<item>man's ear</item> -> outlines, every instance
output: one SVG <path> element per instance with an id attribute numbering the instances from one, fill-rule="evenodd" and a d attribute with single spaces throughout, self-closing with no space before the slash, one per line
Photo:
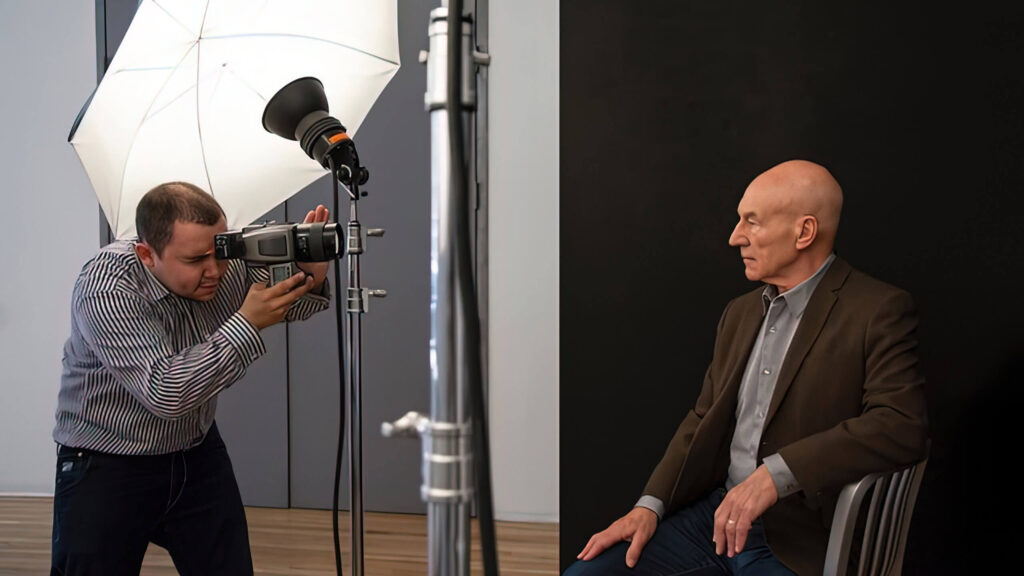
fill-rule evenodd
<path id="1" fill-rule="evenodd" d="M 797 231 L 796 246 L 797 250 L 804 250 L 811 246 L 816 238 L 818 230 L 818 222 L 815 216 L 811 215 L 805 215 L 799 221 L 799 227 Z"/>
<path id="2" fill-rule="evenodd" d="M 152 247 L 145 243 L 140 241 L 135 246 L 136 254 L 146 267 L 151 268 L 155 267 L 156 261 L 155 262 L 156 255 Z"/>

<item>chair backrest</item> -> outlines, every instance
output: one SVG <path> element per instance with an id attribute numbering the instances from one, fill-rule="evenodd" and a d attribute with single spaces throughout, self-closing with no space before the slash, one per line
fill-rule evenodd
<path id="1" fill-rule="evenodd" d="M 928 459 L 927 456 L 918 463 L 893 472 L 881 474 L 869 474 L 859 481 L 845 486 L 840 494 L 832 525 L 825 563 L 825 576 L 847 576 L 852 545 L 859 524 L 863 524 L 859 561 L 857 565 L 857 576 L 901 576 L 906 541 L 917 495 Z M 863 505 L 865 498 L 871 492 L 871 497 L 867 506 Z"/>

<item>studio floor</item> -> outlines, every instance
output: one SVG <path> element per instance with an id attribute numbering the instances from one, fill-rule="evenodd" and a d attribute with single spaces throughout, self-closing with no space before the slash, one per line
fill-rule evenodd
<path id="1" fill-rule="evenodd" d="M 331 512 L 322 510 L 255 508 L 246 508 L 255 571 L 257 575 L 322 576 L 335 574 Z M 39 575 L 49 572 L 52 499 L 41 497 L 0 497 L 0 575 Z M 366 513 L 364 517 L 364 571 L 366 576 L 424 576 L 427 572 L 426 516 L 409 514 Z M 558 575 L 558 523 L 496 522 L 499 571 L 502 576 Z M 143 576 L 177 575 L 168 553 L 152 544 L 147 553 L 141 572 Z M 341 513 L 339 520 L 344 574 L 351 573 L 349 522 L 348 513 Z M 472 576 L 483 576 L 478 528 L 474 520 L 471 560 Z"/>

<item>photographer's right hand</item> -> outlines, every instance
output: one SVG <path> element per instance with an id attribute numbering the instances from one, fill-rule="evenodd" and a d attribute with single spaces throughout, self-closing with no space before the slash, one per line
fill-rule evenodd
<path id="1" fill-rule="evenodd" d="M 238 312 L 259 330 L 282 321 L 290 306 L 299 298 L 309 292 L 314 283 L 312 278 L 300 272 L 285 280 L 269 287 L 265 283 L 253 284 L 250 288 L 245 300 Z"/>

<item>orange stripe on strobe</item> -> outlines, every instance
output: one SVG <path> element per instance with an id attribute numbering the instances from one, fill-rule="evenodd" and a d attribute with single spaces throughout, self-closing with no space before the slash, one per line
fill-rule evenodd
<path id="1" fill-rule="evenodd" d="M 332 144 L 345 139 L 348 139 L 349 137 L 346 132 L 342 132 L 332 136 L 327 140 Z"/>

